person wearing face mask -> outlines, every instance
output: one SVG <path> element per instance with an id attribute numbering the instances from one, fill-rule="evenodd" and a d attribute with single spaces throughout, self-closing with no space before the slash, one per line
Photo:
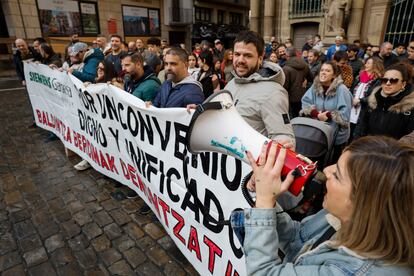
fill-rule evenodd
<path id="1" fill-rule="evenodd" d="M 375 88 L 367 100 L 368 104 L 367 108 L 361 112 L 354 134 L 354 139 L 368 135 L 383 135 L 392 137 L 398 139 L 410 133 L 414 130 L 414 95 L 412 83 L 413 72 L 413 68 L 409 65 L 405 63 L 398 63 L 387 68 L 382 78 L 380 78 L 381 86 Z"/>
<path id="2" fill-rule="evenodd" d="M 302 99 L 302 109 L 299 114 L 302 116 L 306 116 L 318 120 L 329 123 L 333 128 L 338 130 L 336 138 L 334 142 L 334 151 L 332 159 L 335 162 L 338 158 L 350 136 L 350 113 L 352 105 L 352 96 L 347 87 L 343 84 L 343 80 L 340 76 L 340 70 L 338 66 L 331 61 L 329 61 L 322 64 L 319 74 L 314 80 L 313 84 L 305 94 Z"/>
<path id="3" fill-rule="evenodd" d="M 293 131 L 289 116 L 289 104 L 288 93 L 283 87 L 285 80 L 285 74 L 280 66 L 271 62 L 263 61 L 264 51 L 264 42 L 262 37 L 258 33 L 251 31 L 242 31 L 236 37 L 233 50 L 233 74 L 234 78 L 226 85 L 225 89 L 231 93 L 235 102 L 235 108 L 247 123 L 258 132 L 267 137 L 282 142 L 287 142 L 293 147 L 295 143 Z"/>
<path id="4" fill-rule="evenodd" d="M 258 161 L 248 152 L 250 163 L 256 178 L 256 201 L 254 207 L 233 211 L 230 218 L 231 226 L 243 249 L 247 275 L 323 275 L 337 276 L 346 275 L 394 275 L 403 276 L 414 275 L 414 240 L 412 236 L 414 229 L 414 208 L 413 204 L 414 190 L 414 147 L 386 137 L 374 137 L 370 136 L 355 141 L 344 150 L 337 164 L 323 169 L 326 176 L 326 194 L 323 201 L 323 209 L 316 214 L 300 221 L 293 221 L 277 202 L 278 198 L 286 192 L 294 179 L 291 172 L 283 182 L 281 176 L 286 150 L 282 149 L 277 156 L 276 147 L 273 143 L 267 156 L 267 145 L 264 145 Z"/>

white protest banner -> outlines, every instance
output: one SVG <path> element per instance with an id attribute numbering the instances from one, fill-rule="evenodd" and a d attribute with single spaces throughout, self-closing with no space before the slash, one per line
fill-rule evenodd
<path id="1" fill-rule="evenodd" d="M 246 165 L 230 156 L 214 153 L 203 153 L 195 156 L 187 152 L 185 138 L 191 116 L 184 108 L 159 109 L 154 107 L 146 108 L 144 102 L 130 94 L 111 85 L 105 84 L 90 85 L 86 87 L 76 78 L 64 72 L 53 70 L 46 66 L 33 63 L 25 63 L 25 73 L 27 86 L 37 125 L 56 134 L 67 147 L 89 162 L 98 171 L 133 189 L 147 202 L 178 247 L 201 275 L 246 275 L 244 256 L 239 242 L 228 225 L 216 224 L 202 213 L 200 202 L 204 205 L 209 214 L 217 220 L 228 219 L 233 209 L 249 207 L 241 191 L 240 183 L 250 170 Z M 199 203 L 187 190 L 186 182 L 194 193 L 198 195 Z"/>

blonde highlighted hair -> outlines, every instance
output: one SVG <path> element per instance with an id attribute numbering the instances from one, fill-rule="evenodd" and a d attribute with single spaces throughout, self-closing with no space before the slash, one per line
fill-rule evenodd
<path id="1" fill-rule="evenodd" d="M 367 59 L 366 62 L 371 59 L 373 62 L 373 66 L 372 73 L 374 74 L 375 78 L 379 78 L 383 76 L 384 74 L 384 67 L 383 63 L 381 59 L 377 57 L 371 57 Z"/>
<path id="2" fill-rule="evenodd" d="M 353 210 L 352 219 L 349 224 L 343 225 L 338 234 L 338 243 L 366 257 L 380 260 L 387 264 L 392 264 L 414 267 L 414 147 L 402 143 L 390 138 L 382 137 L 365 137 L 356 140 L 344 150 L 350 153 L 347 163 L 347 168 L 352 184 L 351 199 L 353 203 Z"/>

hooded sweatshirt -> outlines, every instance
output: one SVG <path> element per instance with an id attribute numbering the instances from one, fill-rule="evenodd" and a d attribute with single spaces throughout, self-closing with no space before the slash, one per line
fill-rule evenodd
<path id="1" fill-rule="evenodd" d="M 289 108 L 288 93 L 283 87 L 285 80 L 285 74 L 279 65 L 271 62 L 264 62 L 262 68 L 258 71 L 245 78 L 239 76 L 233 71 L 234 78 L 226 85 L 225 89 L 232 93 L 236 109 L 249 125 L 263 135 L 272 139 L 281 140 L 291 140 L 294 144 L 294 136 L 293 129 L 290 123 L 288 112 Z"/>
<path id="2" fill-rule="evenodd" d="M 184 77 L 184 79 L 177 83 L 174 83 L 170 80 L 166 80 L 161 86 L 161 88 L 154 99 L 153 104 L 156 107 L 162 108 L 185 107 L 189 104 L 201 104 L 204 100 L 204 95 L 202 89 L 202 85 L 191 76 Z"/>
<path id="3" fill-rule="evenodd" d="M 288 60 L 283 68 L 284 73 L 286 78 L 285 81 L 284 88 L 288 91 L 289 95 L 289 102 L 296 103 L 300 103 L 302 98 L 306 91 L 306 87 L 304 86 L 304 82 L 305 78 L 310 84 L 313 80 L 313 77 L 311 73 L 308 64 L 301 58 L 297 57 L 293 57 Z"/>
<path id="4" fill-rule="evenodd" d="M 83 82 L 89 82 L 93 83 L 96 77 L 96 69 L 98 65 L 99 62 L 104 59 L 104 56 L 101 50 L 97 48 L 98 49 L 91 49 L 85 53 L 83 60 L 84 66 L 79 70 L 75 70 L 72 74 L 76 77 Z"/>

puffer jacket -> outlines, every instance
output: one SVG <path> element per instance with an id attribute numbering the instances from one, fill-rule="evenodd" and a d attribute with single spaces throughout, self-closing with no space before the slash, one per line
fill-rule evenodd
<path id="1" fill-rule="evenodd" d="M 99 48 L 95 48 L 97 49 L 91 49 L 85 53 L 83 60 L 84 65 L 82 69 L 73 71 L 73 75 L 83 82 L 89 82 L 93 83 L 96 77 L 96 69 L 98 65 L 98 63 L 102 60 L 104 60 L 104 56 L 102 52 Z"/>
<path id="2" fill-rule="evenodd" d="M 232 73 L 234 77 L 225 87 L 232 95 L 235 102 L 235 108 L 250 126 L 263 135 L 275 140 L 289 140 L 295 143 L 293 129 L 290 123 L 289 114 L 289 108 L 288 93 L 283 87 L 285 80 L 285 74 L 280 66 L 271 62 L 264 62 L 260 70 L 245 78 L 241 78 L 233 71 Z"/>
<path id="3" fill-rule="evenodd" d="M 383 135 L 392 137 L 398 139 L 410 133 L 414 130 L 414 92 L 411 85 L 407 85 L 406 89 L 397 95 L 392 97 L 384 97 L 381 93 L 382 87 L 376 87 L 368 98 L 368 107 L 362 110 L 353 136 L 356 138 L 368 135 Z"/>
<path id="4" fill-rule="evenodd" d="M 302 98 L 306 91 L 306 87 L 304 85 L 304 81 L 311 82 L 313 81 L 313 77 L 311 73 L 308 64 L 301 58 L 297 57 L 293 57 L 288 60 L 283 68 L 285 75 L 285 81 L 284 88 L 288 91 L 289 97 L 289 102 L 294 103 L 300 103 Z"/>
<path id="5" fill-rule="evenodd" d="M 318 78 L 315 78 L 313 85 L 311 86 L 302 99 L 302 109 L 299 115 L 311 117 L 317 119 L 317 113 L 328 111 L 330 112 L 330 118 L 328 122 L 334 129 L 338 128 L 338 132 L 335 141 L 335 145 L 340 145 L 345 143 L 349 139 L 350 133 L 350 113 L 352 106 L 352 96 L 347 87 L 343 83 L 342 79 L 339 75 L 330 85 L 326 92 L 325 91 Z"/>

